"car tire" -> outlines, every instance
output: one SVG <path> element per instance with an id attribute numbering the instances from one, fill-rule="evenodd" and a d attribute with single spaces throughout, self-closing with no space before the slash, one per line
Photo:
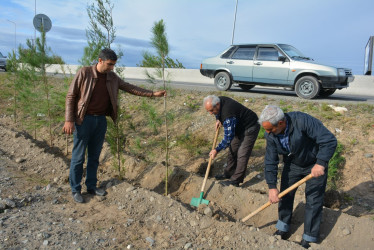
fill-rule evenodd
<path id="1" fill-rule="evenodd" d="M 295 91 L 297 95 L 301 98 L 308 99 L 312 99 L 318 95 L 320 91 L 320 85 L 316 78 L 312 76 L 306 76 L 302 77 L 296 82 L 295 87 Z"/>
<path id="2" fill-rule="evenodd" d="M 327 97 L 333 94 L 334 92 L 335 94 L 336 89 L 321 89 L 319 93 L 319 96 L 323 97 Z"/>
<path id="3" fill-rule="evenodd" d="M 239 87 L 243 90 L 248 91 L 254 87 L 256 85 L 248 84 L 239 84 Z"/>
<path id="4" fill-rule="evenodd" d="M 225 72 L 220 72 L 215 76 L 214 83 L 215 85 L 218 90 L 224 91 L 229 90 L 232 84 L 231 78 L 229 74 Z"/>

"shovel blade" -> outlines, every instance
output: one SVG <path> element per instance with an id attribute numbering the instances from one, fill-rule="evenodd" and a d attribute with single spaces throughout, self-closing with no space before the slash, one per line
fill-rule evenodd
<path id="1" fill-rule="evenodd" d="M 199 198 L 193 197 L 191 201 L 190 205 L 197 207 L 201 204 L 204 204 L 209 205 L 209 200 L 203 199 L 203 197 L 204 193 L 202 192 L 201 191 L 200 196 Z"/>

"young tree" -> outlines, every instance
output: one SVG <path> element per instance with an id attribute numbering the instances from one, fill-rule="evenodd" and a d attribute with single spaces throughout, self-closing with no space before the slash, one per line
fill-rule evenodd
<path id="1" fill-rule="evenodd" d="M 168 76 L 166 76 L 165 68 L 167 68 L 166 63 L 168 56 L 169 51 L 169 47 L 166 34 L 164 21 L 162 19 L 159 21 L 154 23 L 152 30 L 151 44 L 157 52 L 157 56 L 154 57 L 150 56 L 144 58 L 145 63 L 148 63 L 156 65 L 154 73 L 147 71 L 145 71 L 150 81 L 153 81 L 157 79 L 162 79 L 164 91 L 167 87 L 166 84 Z M 165 95 L 164 97 L 164 118 L 166 135 L 165 136 L 165 164 L 166 168 L 165 183 L 165 195 L 168 195 L 168 186 L 169 164 L 169 157 L 168 124 L 166 102 L 167 100 Z"/>
<path id="2" fill-rule="evenodd" d="M 62 107 L 56 103 L 57 98 L 53 98 L 53 86 L 47 77 L 46 68 L 51 64 L 55 62 L 58 57 L 52 53 L 51 48 L 47 46 L 46 38 L 46 34 L 43 30 L 40 36 L 36 40 L 34 45 L 30 39 L 26 40 L 27 49 L 19 47 L 19 60 L 22 64 L 20 72 L 20 75 L 23 82 L 24 88 L 20 96 L 24 103 L 24 114 L 32 117 L 32 125 L 34 132 L 34 137 L 36 140 L 36 131 L 38 127 L 47 123 L 50 140 L 50 146 L 53 146 L 53 139 L 52 124 L 58 119 L 58 115 L 62 114 L 58 111 L 57 107 Z"/>
<path id="3" fill-rule="evenodd" d="M 13 115 L 14 123 L 17 124 L 18 106 L 17 102 L 18 96 L 18 94 L 21 88 L 20 85 L 19 76 L 18 78 L 19 70 L 19 65 L 15 51 L 11 52 L 13 53 L 9 53 L 7 63 L 7 69 L 9 73 L 6 75 L 10 78 L 10 82 L 13 82 L 12 88 L 13 92 L 13 108 L 12 106 L 13 111 Z"/>
<path id="4" fill-rule="evenodd" d="M 114 6 L 109 0 L 95 0 L 96 4 L 92 3 L 93 4 L 87 6 L 87 13 L 89 17 L 89 26 L 86 30 L 86 34 L 88 46 L 85 47 L 83 56 L 80 62 L 83 66 L 87 66 L 91 64 L 98 59 L 98 56 L 101 50 L 105 47 L 110 48 L 115 39 L 116 35 L 116 29 L 113 23 L 112 11 Z"/>

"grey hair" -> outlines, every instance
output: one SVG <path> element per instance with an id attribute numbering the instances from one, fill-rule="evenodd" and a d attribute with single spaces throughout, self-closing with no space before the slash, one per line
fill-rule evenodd
<path id="1" fill-rule="evenodd" d="M 282 109 L 277 106 L 273 105 L 267 105 L 262 112 L 258 121 L 259 124 L 262 125 L 262 123 L 267 121 L 271 123 L 273 125 L 277 125 L 279 121 L 284 120 L 285 116 L 283 111 L 282 110 Z"/>
<path id="2" fill-rule="evenodd" d="M 211 101 L 212 107 L 215 107 L 219 102 L 220 104 L 220 98 L 214 95 L 208 95 L 210 96 L 206 96 L 203 100 L 203 104 L 205 108 L 206 103 L 209 101 Z"/>

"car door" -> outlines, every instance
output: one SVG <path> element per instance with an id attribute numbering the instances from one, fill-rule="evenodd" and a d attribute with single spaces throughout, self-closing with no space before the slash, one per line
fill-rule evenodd
<path id="1" fill-rule="evenodd" d="M 238 48 L 234 51 L 230 57 L 226 59 L 226 68 L 230 71 L 234 81 L 241 82 L 252 82 L 253 59 L 256 50 L 256 46 L 251 46 L 245 45 L 247 46 L 238 46 Z"/>
<path id="2" fill-rule="evenodd" d="M 284 61 L 279 60 L 279 56 L 284 56 L 276 47 L 272 46 L 258 46 L 255 59 L 253 62 L 253 82 L 256 82 L 265 84 L 288 85 L 288 79 L 290 68 L 290 62 L 286 57 Z"/>

